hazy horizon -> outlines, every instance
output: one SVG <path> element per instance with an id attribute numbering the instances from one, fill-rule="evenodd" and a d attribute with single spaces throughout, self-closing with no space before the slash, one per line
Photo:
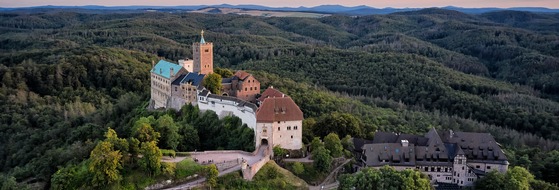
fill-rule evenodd
<path id="1" fill-rule="evenodd" d="M 404 0 L 400 1 L 382 0 L 372 2 L 361 0 L 347 0 L 342 3 L 336 0 L 326 0 L 318 1 L 314 0 L 308 1 L 302 1 L 288 0 L 284 1 L 262 0 L 252 0 L 222 1 L 210 0 L 203 1 L 195 0 L 186 2 L 179 0 L 161 0 L 157 1 L 147 0 L 134 0 L 136 1 L 126 0 L 117 1 L 111 0 L 97 0 L 76 2 L 75 0 L 20 0 L 18 1 L 10 1 L 0 2 L 0 7 L 8 7 L 12 8 L 21 7 L 44 6 L 48 5 L 59 6 L 83 6 L 88 5 L 111 6 L 176 6 L 207 5 L 227 4 L 238 5 L 259 5 L 273 7 L 299 7 L 301 6 L 310 7 L 322 5 L 332 5 L 355 6 L 363 5 L 380 8 L 392 7 L 395 8 L 419 8 L 452 6 L 468 8 L 482 8 L 491 7 L 500 8 L 523 7 L 534 7 L 559 8 L 559 0 L 493 0 L 489 1 L 485 0 L 471 0 L 467 1 L 463 0 L 430 0 L 418 1 Z"/>

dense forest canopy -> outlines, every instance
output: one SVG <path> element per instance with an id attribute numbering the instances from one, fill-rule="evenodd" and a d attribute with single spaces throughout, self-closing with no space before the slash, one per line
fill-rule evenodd
<path id="1" fill-rule="evenodd" d="M 137 118 L 155 114 L 145 110 L 149 96 L 149 72 L 152 62 L 161 58 L 173 61 L 192 57 L 190 45 L 199 39 L 199 32 L 204 28 L 206 40 L 214 43 L 214 59 L 216 67 L 250 70 L 260 81 L 263 88 L 273 85 L 293 97 L 305 114 L 304 142 L 309 143 L 315 135 L 323 137 L 330 132 L 320 128 L 331 121 L 345 121 L 355 128 L 339 131 L 357 137 L 371 137 L 376 130 L 422 134 L 432 126 L 443 129 L 492 133 L 503 146 L 512 165 L 525 167 L 538 179 L 559 183 L 554 174 L 559 172 L 558 156 L 559 140 L 559 39 L 558 16 L 509 11 L 472 15 L 437 8 L 411 12 L 357 17 L 331 16 L 317 19 L 305 18 L 271 18 L 229 15 L 149 13 L 109 14 L 90 14 L 67 12 L 29 14 L 0 13 L 0 125 L 0 181 L 43 182 L 48 186 L 52 175 L 61 167 L 80 163 L 89 156 L 108 128 L 112 128 L 123 138 L 129 138 Z M 228 148 L 226 144 L 217 144 L 211 141 L 187 142 L 162 144 L 165 148 L 194 149 Z M 198 120 L 194 122 L 179 121 L 179 134 L 190 134 L 201 126 L 219 126 L 223 124 Z M 216 117 L 211 114 L 192 116 L 190 107 L 188 111 L 163 113 L 175 117 Z M 234 147 L 250 148 L 250 142 L 238 142 Z M 232 117 L 223 122 L 237 126 L 239 122 Z M 249 134 L 244 128 L 236 128 L 233 134 Z"/>

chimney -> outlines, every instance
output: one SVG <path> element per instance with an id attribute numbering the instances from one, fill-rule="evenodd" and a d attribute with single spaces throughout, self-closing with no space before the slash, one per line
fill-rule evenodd
<path id="1" fill-rule="evenodd" d="M 162 74 L 162 68 L 160 68 L 160 74 Z"/>
<path id="2" fill-rule="evenodd" d="M 452 130 L 449 130 L 450 138 L 452 139 L 454 134 Z"/>
<path id="3" fill-rule="evenodd" d="M 269 88 L 273 89 L 275 87 L 271 86 Z"/>
<path id="4" fill-rule="evenodd" d="M 172 68 L 170 68 L 170 77 L 174 77 L 174 69 Z"/>
<path id="5" fill-rule="evenodd" d="M 155 64 L 153 60 L 152 61 L 152 68 L 154 68 Z"/>
<path id="6" fill-rule="evenodd" d="M 401 140 L 402 147 L 408 147 L 409 143 L 409 141 L 407 140 Z"/>

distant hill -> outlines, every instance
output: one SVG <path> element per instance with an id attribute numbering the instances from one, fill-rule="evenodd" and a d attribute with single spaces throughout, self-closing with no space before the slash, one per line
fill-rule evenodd
<path id="1" fill-rule="evenodd" d="M 376 8 L 363 5 L 350 7 L 339 5 L 323 5 L 312 7 L 270 7 L 258 5 L 253 5 L 249 4 L 245 5 L 239 5 L 221 4 L 219 5 L 202 5 L 180 6 L 100 6 L 96 5 L 76 6 L 54 6 L 50 5 L 46 6 L 27 7 L 17 8 L 0 8 L 1 12 L 10 11 L 16 11 L 20 12 L 24 11 L 37 12 L 36 8 L 46 12 L 51 11 L 47 9 L 69 9 L 86 11 L 87 10 L 113 10 L 144 11 L 149 9 L 164 10 L 175 10 L 190 11 L 202 9 L 210 7 L 217 8 L 225 8 L 244 9 L 259 10 L 280 11 L 311 12 L 331 14 L 342 14 L 354 16 L 366 15 L 387 14 L 418 10 L 423 8 Z M 466 8 L 450 6 L 445 7 L 440 7 L 441 9 L 452 10 L 470 14 L 481 14 L 490 12 L 507 10 L 514 11 L 521 11 L 539 13 L 559 13 L 559 9 L 552 9 L 541 7 L 517 7 L 504 9 L 502 8 Z"/>

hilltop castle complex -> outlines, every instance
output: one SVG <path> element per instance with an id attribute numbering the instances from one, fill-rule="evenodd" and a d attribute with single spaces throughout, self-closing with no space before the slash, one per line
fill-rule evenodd
<path id="1" fill-rule="evenodd" d="M 255 143 L 256 147 L 266 143 L 272 147 L 277 145 L 285 149 L 297 150 L 302 148 L 302 127 L 303 113 L 293 100 L 288 96 L 274 88 L 270 87 L 261 93 L 260 82 L 252 75 L 244 71 L 237 71 L 231 78 L 222 78 L 222 85 L 221 94 L 213 94 L 203 86 L 203 80 L 209 74 L 213 73 L 213 43 L 205 41 L 202 30 L 200 42 L 193 43 L 192 47 L 193 59 L 179 60 L 177 64 L 162 60 L 152 66 L 151 73 L 151 93 L 150 108 L 155 109 L 163 108 L 179 110 L 185 104 L 197 105 L 201 111 L 213 110 L 221 118 L 232 115 L 239 117 L 245 124 L 255 132 Z"/>

